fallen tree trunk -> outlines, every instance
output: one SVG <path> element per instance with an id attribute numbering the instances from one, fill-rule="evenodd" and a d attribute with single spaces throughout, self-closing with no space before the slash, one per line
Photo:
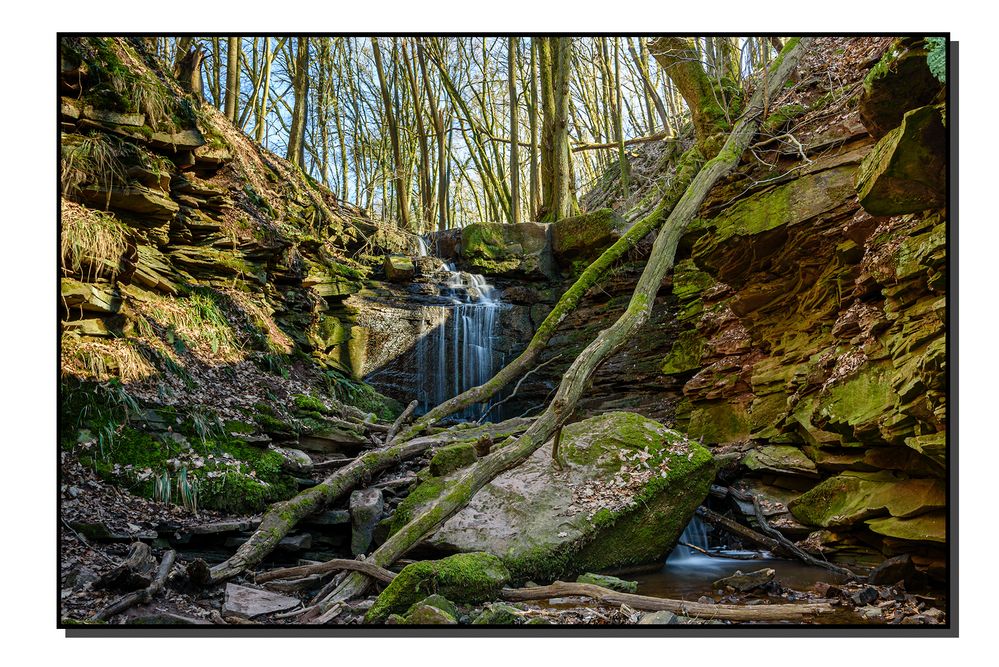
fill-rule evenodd
<path id="1" fill-rule="evenodd" d="M 770 526 L 755 495 L 729 487 L 728 492 L 734 497 L 745 502 L 751 502 L 754 508 L 755 517 L 762 531 L 776 541 L 782 548 L 787 553 L 810 565 L 816 566 L 846 577 L 850 579 L 865 579 L 861 576 L 846 568 L 835 565 L 829 562 L 815 557 L 803 550 L 792 542 L 779 531 Z"/>
<path id="2" fill-rule="evenodd" d="M 96 613 L 91 619 L 102 621 L 112 617 L 138 604 L 150 602 L 163 588 L 176 559 L 176 551 L 170 550 L 164 554 L 155 578 L 149 586 L 141 590 L 127 594 Z"/>
<path id="3" fill-rule="evenodd" d="M 581 596 L 616 605 L 625 604 L 634 609 L 644 611 L 668 611 L 685 616 L 708 619 L 739 621 L 772 621 L 799 620 L 822 614 L 832 613 L 834 609 L 830 603 L 774 604 L 747 605 L 709 604 L 623 593 L 592 584 L 555 581 L 552 585 L 502 590 L 501 597 L 508 601 L 528 601 L 570 596 Z"/>
<path id="4" fill-rule="evenodd" d="M 96 589 L 107 588 L 129 591 L 133 591 L 148 587 L 154 579 L 157 564 L 149 546 L 143 542 L 133 542 L 126 557 L 120 564 L 97 579 L 92 586 Z"/>
<path id="5" fill-rule="evenodd" d="M 782 552 L 780 543 L 776 540 L 761 534 L 701 505 L 695 513 L 705 521 L 732 534 L 755 543 L 775 553 Z"/>
<path id="6" fill-rule="evenodd" d="M 799 60 L 809 37 L 790 41 L 788 48 L 775 63 L 775 71 L 761 82 L 745 111 L 716 157 L 709 160 L 697 174 L 672 211 L 656 239 L 649 259 L 639 279 L 628 307 L 614 324 L 600 332 L 595 339 L 574 361 L 564 375 L 552 403 L 516 441 L 480 460 L 438 498 L 393 535 L 366 560 L 384 568 L 404 554 L 466 505 L 480 489 L 502 472 L 520 464 L 547 441 L 572 414 L 579 399 L 588 387 L 593 372 L 614 353 L 623 347 L 649 318 L 655 298 L 664 279 L 674 263 L 678 243 L 708 193 L 717 181 L 735 167 L 758 130 L 771 90 L 779 90 Z M 363 593 L 369 582 L 363 574 L 353 573 L 321 604 L 328 605 Z"/>
<path id="7" fill-rule="evenodd" d="M 275 580 L 307 576 L 317 574 L 323 574 L 340 570 L 351 570 L 363 572 L 376 579 L 388 583 L 397 575 L 390 571 L 365 561 L 346 559 L 331 559 L 331 560 L 316 564 L 276 569 L 255 575 L 255 583 L 263 583 Z"/>
<path id="8" fill-rule="evenodd" d="M 233 556 L 204 573 L 203 566 L 188 567 L 194 581 L 202 584 L 217 583 L 237 575 L 261 562 L 302 519 L 322 509 L 376 473 L 400 462 L 419 455 L 433 446 L 451 441 L 472 438 L 479 432 L 498 432 L 504 429 L 516 432 L 531 420 L 509 420 L 495 425 L 451 433 L 443 433 L 409 440 L 368 452 L 335 471 L 321 483 L 303 491 L 289 500 L 276 503 L 269 508 L 257 529 L 247 542 L 241 545 Z"/>
<path id="9" fill-rule="evenodd" d="M 233 556 L 210 569 L 209 583 L 217 583 L 237 575 L 258 563 L 267 556 L 298 522 L 313 513 L 319 511 L 338 498 L 346 494 L 373 474 L 409 458 L 419 455 L 438 441 L 431 437 L 417 439 L 368 452 L 333 473 L 318 485 L 307 489 L 291 499 L 274 504 L 269 508 L 260 525 L 248 541 L 241 545 Z"/>
<path id="10" fill-rule="evenodd" d="M 386 443 L 391 443 L 402 425 L 410 418 L 418 405 L 418 401 L 413 399 L 395 421 L 389 429 L 386 436 Z"/>

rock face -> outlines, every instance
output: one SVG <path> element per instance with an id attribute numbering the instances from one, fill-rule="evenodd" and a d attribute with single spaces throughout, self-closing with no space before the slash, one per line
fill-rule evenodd
<path id="1" fill-rule="evenodd" d="M 906 113 L 900 126 L 887 133 L 877 144 L 861 165 L 857 186 L 859 199 L 864 208 L 873 215 L 893 215 L 919 212 L 927 208 L 943 206 L 946 202 L 946 131 L 944 126 L 942 106 L 926 106 Z"/>
<path id="2" fill-rule="evenodd" d="M 941 92 L 941 85 L 932 74 L 927 64 L 927 54 L 922 39 L 899 39 L 891 45 L 878 63 L 870 71 L 864 79 L 864 91 L 860 100 L 859 113 L 864 125 L 873 137 L 880 138 L 899 125 L 906 110 L 930 104 Z"/>
<path id="3" fill-rule="evenodd" d="M 381 516 L 384 506 L 384 500 L 382 491 L 378 489 L 367 489 L 352 492 L 350 498 L 350 512 L 352 524 L 351 552 L 355 555 L 367 553 L 371 543 L 374 529 Z"/>
<path id="4" fill-rule="evenodd" d="M 633 413 L 616 412 L 606 414 L 565 426 L 559 451 L 565 466 L 560 470 L 552 466 L 550 445 L 545 445 L 518 467 L 502 474 L 476 494 L 469 505 L 445 523 L 428 541 L 431 545 L 449 551 L 485 551 L 502 558 L 516 580 L 551 580 L 568 575 L 620 566 L 649 563 L 664 558 L 707 492 L 715 471 L 709 451 L 654 421 Z M 397 516 L 406 517 L 432 498 L 452 477 L 424 481 L 397 510 Z"/>

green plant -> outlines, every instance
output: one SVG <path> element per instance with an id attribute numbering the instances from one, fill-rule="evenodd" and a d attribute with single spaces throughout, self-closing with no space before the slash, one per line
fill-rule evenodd
<path id="1" fill-rule="evenodd" d="M 170 476 L 168 471 L 164 471 L 161 475 L 155 477 L 153 495 L 153 499 L 164 504 L 169 504 L 171 499 L 171 483 Z"/>
<path id="2" fill-rule="evenodd" d="M 947 65 L 947 40 L 943 37 L 926 37 L 927 60 L 927 64 L 934 77 L 941 83 L 946 83 Z"/>
<path id="3" fill-rule="evenodd" d="M 118 272 L 121 260 L 128 247 L 128 235 L 127 228 L 109 213 L 86 208 L 66 202 L 62 218 L 60 245 L 61 266 L 66 273 L 78 276 L 84 280 L 90 282 L 105 278 L 113 280 Z"/>
<path id="4" fill-rule="evenodd" d="M 197 480 L 189 477 L 188 476 L 186 467 L 181 469 L 180 473 L 177 480 L 177 490 L 184 508 L 192 512 L 196 513 L 198 509 L 198 492 L 199 486 Z"/>
<path id="5" fill-rule="evenodd" d="M 110 190 L 117 185 L 128 182 L 127 172 L 119 157 L 122 143 L 119 139 L 105 133 L 95 133 L 87 136 L 70 135 L 65 138 L 62 145 L 60 178 L 63 195 L 68 197 L 78 195 L 83 185 L 89 182 L 108 192 L 105 207 L 110 204 Z"/>

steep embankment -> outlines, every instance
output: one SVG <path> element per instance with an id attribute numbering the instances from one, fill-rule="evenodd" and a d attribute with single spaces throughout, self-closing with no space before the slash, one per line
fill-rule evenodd
<path id="1" fill-rule="evenodd" d="M 66 38 L 61 45 L 61 352 L 64 446 L 75 449 L 96 472 L 145 496 L 169 494 L 180 478 L 199 481 L 200 505 L 238 511 L 254 510 L 295 490 L 296 454 L 266 445 L 272 441 L 313 448 L 367 444 L 366 434 L 332 418 L 359 420 L 371 411 L 390 418 L 399 407 L 360 381 L 365 355 L 364 338 L 352 330 L 354 312 L 343 302 L 380 269 L 383 253 L 416 251 L 415 236 L 373 223 L 287 162 L 250 141 L 216 110 L 184 93 L 162 64 L 147 54 L 140 39 Z"/>
<path id="2" fill-rule="evenodd" d="M 829 559 L 872 565 L 901 552 L 935 576 L 943 575 L 946 495 L 946 155 L 942 85 L 931 76 L 920 39 L 899 43 L 887 38 L 819 39 L 792 86 L 777 101 L 761 136 L 743 158 L 743 166 L 712 191 L 682 246 L 676 271 L 660 293 L 654 317 L 628 348 L 600 368 L 584 408 L 589 413 L 627 408 L 663 420 L 708 445 L 724 464 L 718 481 L 756 492 L 773 524 Z M 562 355 L 521 387 L 517 399 L 525 405 L 543 401 L 575 353 L 622 311 L 648 249 L 639 247 L 600 290 L 594 290 L 557 333 L 541 363 Z M 584 201 L 591 207 L 613 205 L 631 221 L 641 216 L 671 173 L 670 150 L 650 144 L 633 159 L 661 176 L 638 179 L 641 187 L 623 202 L 616 193 L 615 171 Z M 542 283 L 520 287 L 541 296 Z M 752 508 L 744 503 L 731 508 L 751 516 Z M 547 300 L 534 299 L 542 317 Z"/>

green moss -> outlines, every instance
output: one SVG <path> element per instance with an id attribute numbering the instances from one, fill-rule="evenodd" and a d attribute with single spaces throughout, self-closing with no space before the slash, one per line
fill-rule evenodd
<path id="1" fill-rule="evenodd" d="M 725 443 L 743 440 L 748 436 L 750 428 L 748 416 L 744 407 L 739 404 L 731 404 L 723 402 L 695 406 L 691 414 L 688 429 L 689 437 L 711 444 Z"/>
<path id="2" fill-rule="evenodd" d="M 430 461 L 429 467 L 431 475 L 438 477 L 446 475 L 454 471 L 467 466 L 475 462 L 476 457 L 473 445 L 469 443 L 457 443 L 439 449 Z"/>
<path id="3" fill-rule="evenodd" d="M 444 492 L 444 479 L 437 477 L 428 477 L 415 488 L 409 494 L 398 506 L 393 516 L 389 535 L 393 534 L 411 521 L 414 510 L 439 497 Z"/>
<path id="4" fill-rule="evenodd" d="M 282 457 L 273 451 L 252 446 L 239 439 L 226 436 L 195 438 L 187 445 L 180 439 L 156 436 L 129 426 L 123 426 L 113 444 L 101 452 L 90 452 L 81 456 L 81 462 L 92 467 L 98 475 L 110 482 L 124 486 L 137 495 L 153 498 L 154 477 L 161 477 L 166 471 L 172 487 L 177 481 L 180 470 L 185 470 L 189 484 L 197 490 L 199 508 L 239 513 L 259 512 L 273 502 L 291 497 L 297 489 L 296 482 L 281 471 Z"/>
<path id="5" fill-rule="evenodd" d="M 706 348 L 706 342 L 697 330 L 688 330 L 681 333 L 668 354 L 664 359 L 661 369 L 663 373 L 668 374 L 686 373 L 700 368 L 700 361 Z"/>
<path id="6" fill-rule="evenodd" d="M 905 518 L 945 507 L 945 489 L 943 481 L 938 479 L 910 479 L 890 473 L 861 473 L 849 472 L 827 479 L 787 505 L 795 518 L 805 524 L 830 528 L 842 528 L 876 516 L 889 514 L 896 517 Z"/>
<path id="7" fill-rule="evenodd" d="M 302 411 L 309 411 L 315 413 L 321 416 L 328 411 L 324 403 L 319 399 L 310 395 L 304 394 L 297 394 L 292 396 L 295 407 Z"/>
<path id="8" fill-rule="evenodd" d="M 293 426 L 269 414 L 262 412 L 258 412 L 253 418 L 263 431 L 269 434 L 274 435 L 289 436 L 295 434 L 296 430 Z"/>
<path id="9" fill-rule="evenodd" d="M 495 599 L 501 589 L 510 579 L 510 573 L 499 558 L 490 554 L 478 553 L 459 554 L 435 561 L 422 561 L 406 566 L 393 580 L 378 597 L 364 619 L 369 623 L 381 623 L 393 613 L 401 613 L 430 595 L 437 594 L 458 602 L 475 603 Z"/>

